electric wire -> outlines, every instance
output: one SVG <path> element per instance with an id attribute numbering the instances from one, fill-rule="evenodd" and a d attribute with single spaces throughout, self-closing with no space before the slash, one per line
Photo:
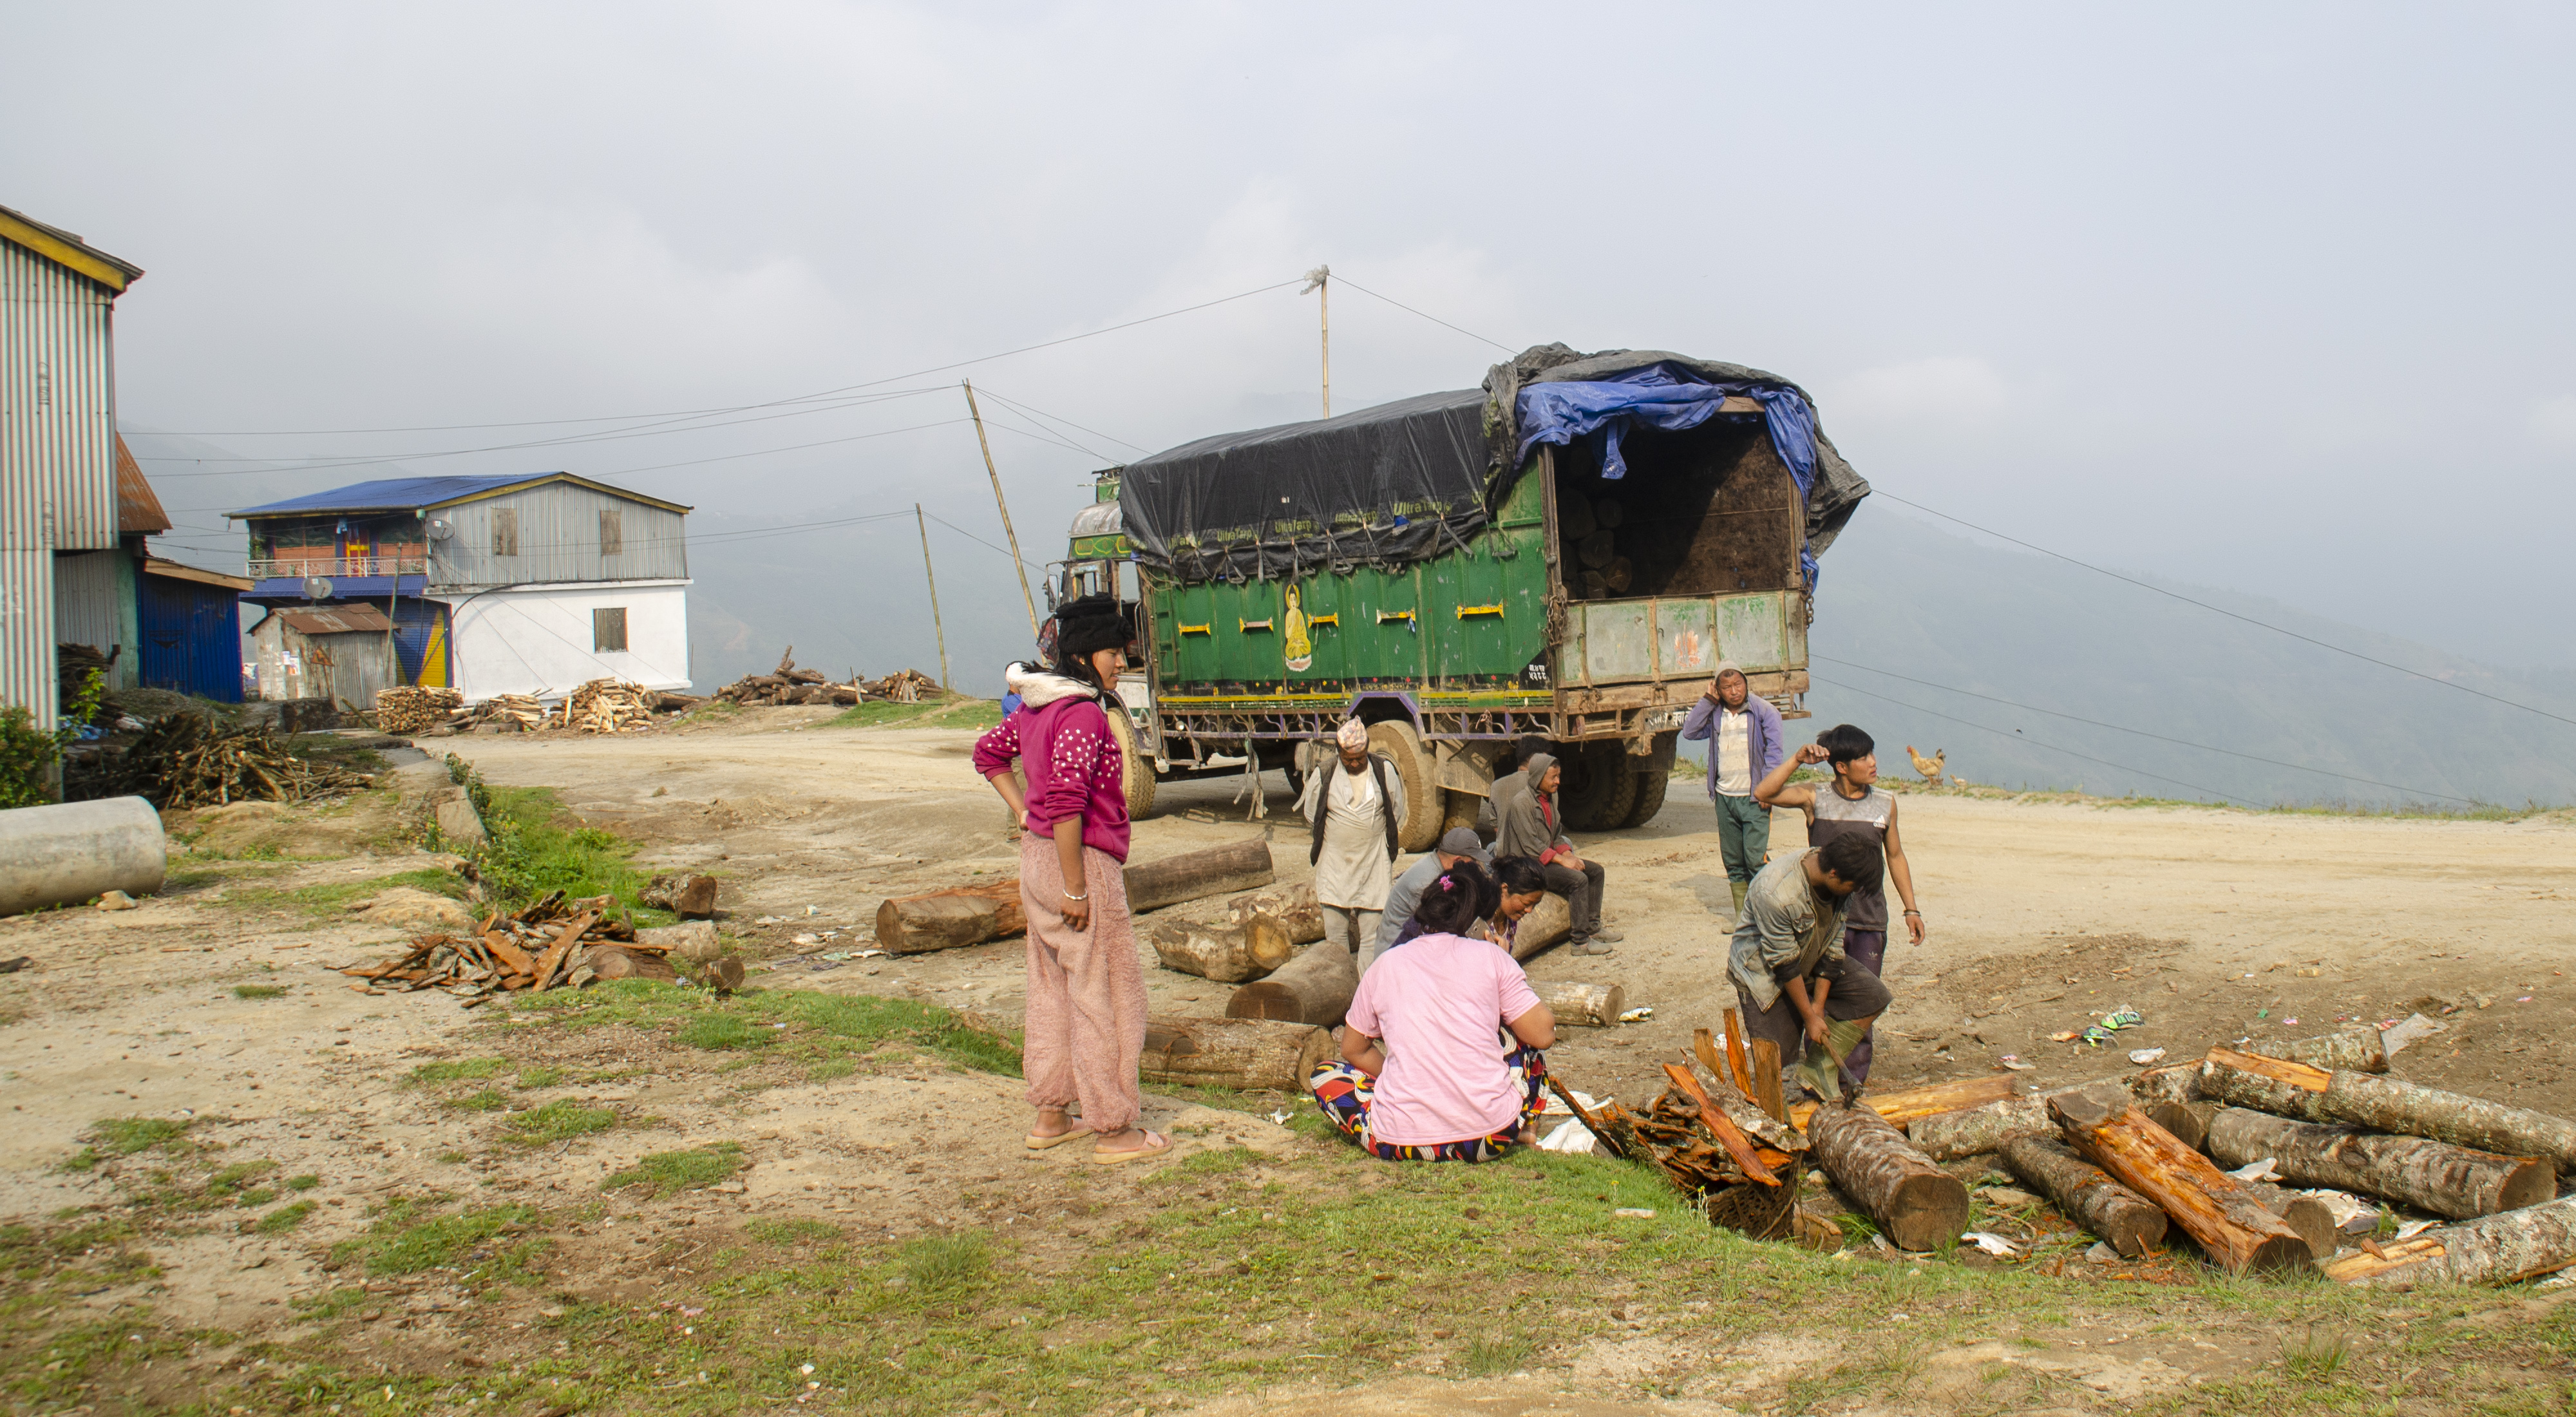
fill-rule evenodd
<path id="1" fill-rule="evenodd" d="M 1328 278 L 1329 283 L 1348 286 L 1383 302 L 1461 334 L 1503 350 L 1507 354 L 1515 355 L 1521 352 L 1511 347 L 1378 293 L 1335 273 Z"/>
<path id="2" fill-rule="evenodd" d="M 1998 729 L 1851 685 L 1841 684 L 1811 674 L 1811 681 L 1858 694 L 1953 722 L 2015 742 L 2026 743 L 2090 762 L 2175 785 L 2252 808 L 2259 808 L 2262 804 L 2224 792 L 2090 755 L 2014 732 Z"/>
<path id="3" fill-rule="evenodd" d="M 2010 707 L 2168 743 L 2269 765 L 2388 789 L 2422 797 L 2482 806 L 2476 799 L 2400 785 L 2232 750 L 2013 701 L 1810 651 L 1812 661 L 1839 664 L 1911 683 Z"/>
<path id="4" fill-rule="evenodd" d="M 2193 598 L 1944 513 L 1892 493 L 1873 488 L 1874 494 L 1995 538 L 2166 597 L 2342 655 L 2576 727 L 2576 718 L 2571 718 L 2390 662 Z"/>
<path id="5" fill-rule="evenodd" d="M 1141 453 L 1150 453 L 1152 450 L 1117 437 L 1044 411 L 985 387 L 978 392 L 1036 417 L 1068 426 L 1080 431 L 1133 449 Z"/>

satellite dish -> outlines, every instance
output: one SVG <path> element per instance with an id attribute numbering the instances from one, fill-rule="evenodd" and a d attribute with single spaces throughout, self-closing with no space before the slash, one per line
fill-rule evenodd
<path id="1" fill-rule="evenodd" d="M 426 529 L 431 540 L 441 542 L 451 539 L 455 529 L 451 521 L 442 518 L 428 520 Z"/>
<path id="2" fill-rule="evenodd" d="M 334 591 L 334 584 L 330 578 L 322 576 L 311 576 L 304 580 L 302 586 L 303 595 L 309 600 L 318 601 L 330 599 Z"/>

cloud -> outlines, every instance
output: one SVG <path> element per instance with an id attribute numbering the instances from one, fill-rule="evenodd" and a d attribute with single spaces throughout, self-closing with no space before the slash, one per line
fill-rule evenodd
<path id="1" fill-rule="evenodd" d="M 2528 428 L 2535 439 L 2554 448 L 2576 449 L 2576 394 L 2563 394 L 2536 401 L 2530 407 L 2526 416 Z"/>
<path id="2" fill-rule="evenodd" d="M 1984 427 L 2000 419 L 2013 404 L 2013 392 L 2002 375 L 1983 359 L 1972 356 L 1944 356 L 1879 367 L 1824 384 L 1818 390 L 1831 416 L 1869 421 L 1968 428 Z"/>

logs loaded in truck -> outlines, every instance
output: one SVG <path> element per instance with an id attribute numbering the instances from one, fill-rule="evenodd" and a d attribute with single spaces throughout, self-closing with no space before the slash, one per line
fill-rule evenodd
<path id="1" fill-rule="evenodd" d="M 1098 474 L 1098 500 L 1074 517 L 1068 558 L 1049 569 L 1049 601 L 1114 592 L 1136 617 L 1142 659 L 1118 685 L 1131 814 L 1149 816 L 1159 781 L 1285 769 L 1294 785 L 1310 758 L 1300 748 L 1356 715 L 1405 781 L 1404 848 L 1426 850 L 1448 825 L 1474 824 L 1521 739 L 1549 739 L 1567 771 L 1561 797 L 1570 826 L 1593 831 L 1642 824 L 1662 807 L 1683 717 L 1725 659 L 1786 716 L 1802 717 L 1817 560 L 1869 490 L 1823 435 L 1811 400 L 1795 384 L 1759 370 L 1653 350 L 1583 354 L 1548 344 L 1491 369 L 1482 388 L 1418 396 L 1331 418 L 1203 439 Z"/>

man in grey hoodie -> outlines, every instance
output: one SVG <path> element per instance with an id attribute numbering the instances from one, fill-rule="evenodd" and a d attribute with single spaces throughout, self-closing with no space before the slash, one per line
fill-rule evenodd
<path id="1" fill-rule="evenodd" d="M 1769 808 L 1755 800 L 1754 789 L 1786 756 L 1781 714 L 1767 701 L 1750 694 L 1747 678 L 1734 662 L 1721 659 L 1710 685 L 1685 718 L 1679 734 L 1683 740 L 1708 742 L 1707 787 L 1718 818 L 1721 850 L 1737 918 L 1741 920 L 1750 884 L 1763 867 L 1768 852 Z"/>
<path id="2" fill-rule="evenodd" d="M 1549 892 L 1567 898 L 1570 918 L 1570 948 L 1581 955 L 1607 955 L 1621 935 L 1600 926 L 1605 874 L 1599 863 L 1581 859 L 1564 831 L 1555 795 L 1562 779 L 1562 770 L 1551 753 L 1539 752 L 1525 758 L 1518 785 L 1497 784 L 1494 800 L 1500 821 L 1493 856 L 1524 856 L 1536 862 Z"/>

